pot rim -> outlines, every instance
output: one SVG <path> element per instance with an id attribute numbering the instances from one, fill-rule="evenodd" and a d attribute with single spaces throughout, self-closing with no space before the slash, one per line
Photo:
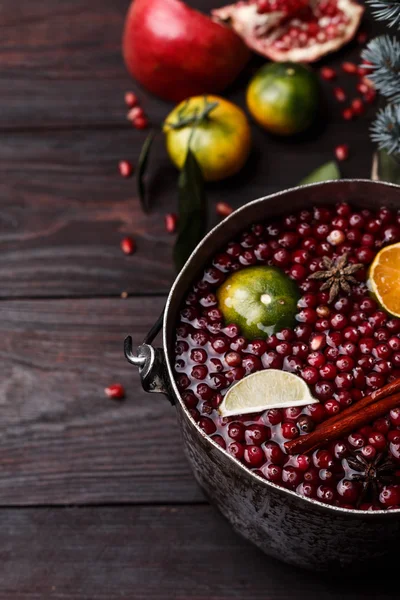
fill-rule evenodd
<path id="1" fill-rule="evenodd" d="M 171 387 L 185 414 L 197 431 L 197 433 L 219 452 L 221 452 L 237 465 L 247 475 L 254 478 L 258 483 L 267 487 L 271 487 L 279 492 L 293 497 L 298 500 L 311 504 L 319 510 L 338 513 L 349 516 L 362 516 L 369 519 L 382 517 L 389 518 L 400 514 L 400 509 L 366 511 L 358 509 L 349 509 L 336 506 L 332 506 L 314 499 L 302 496 L 293 491 L 282 487 L 261 477 L 249 469 L 237 459 L 231 455 L 202 430 L 190 414 L 182 399 L 176 383 L 172 367 L 168 356 L 167 321 L 174 293 L 181 280 L 191 267 L 191 260 L 197 253 L 200 247 L 207 243 L 208 239 L 218 231 L 225 227 L 226 223 L 239 213 L 245 211 L 247 207 L 274 198 L 278 199 L 283 196 L 300 188 L 309 188 L 329 186 L 340 186 L 343 182 L 356 184 L 360 183 L 383 188 L 394 188 L 400 192 L 400 186 L 392 183 L 358 178 L 352 179 L 331 180 L 307 184 L 302 186 L 296 186 L 267 195 L 248 202 L 234 211 L 210 230 L 195 248 L 188 258 L 172 285 L 166 302 L 163 321 L 163 344 L 166 363 Z"/>

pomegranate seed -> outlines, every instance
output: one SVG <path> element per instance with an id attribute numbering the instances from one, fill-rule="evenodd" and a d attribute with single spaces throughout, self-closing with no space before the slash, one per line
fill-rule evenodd
<path id="1" fill-rule="evenodd" d="M 358 92 L 364 95 L 369 92 L 370 88 L 370 87 L 365 81 L 361 81 L 357 84 L 356 88 Z"/>
<path id="2" fill-rule="evenodd" d="M 149 125 L 148 120 L 146 117 L 137 117 L 133 122 L 134 127 L 139 130 L 147 129 L 148 125 Z"/>
<path id="3" fill-rule="evenodd" d="M 353 112 L 355 115 L 359 115 L 363 114 L 365 110 L 364 105 L 361 99 L 360 98 L 356 98 L 352 101 L 351 105 Z"/>
<path id="4" fill-rule="evenodd" d="M 133 167 L 129 161 L 124 160 L 119 162 L 119 171 L 121 176 L 125 178 L 128 178 L 132 176 L 133 171 Z"/>
<path id="5" fill-rule="evenodd" d="M 351 120 L 352 119 L 354 115 L 353 116 L 353 111 L 351 108 L 347 108 L 343 110 L 342 115 L 343 119 L 347 120 Z"/>
<path id="6" fill-rule="evenodd" d="M 105 394 L 110 398 L 115 399 L 123 399 L 125 396 L 125 390 L 123 386 L 119 383 L 115 383 L 110 385 L 104 389 Z"/>
<path id="7" fill-rule="evenodd" d="M 127 119 L 132 122 L 133 122 L 138 118 L 143 118 L 144 116 L 144 112 L 142 108 L 137 106 L 136 106 L 130 110 L 127 115 Z"/>
<path id="8" fill-rule="evenodd" d="M 342 70 L 346 73 L 351 74 L 356 74 L 358 70 L 358 68 L 356 64 L 349 62 L 343 62 L 341 66 L 342 66 Z"/>
<path id="9" fill-rule="evenodd" d="M 336 79 L 336 75 L 337 77 L 335 70 L 329 67 L 324 67 L 320 69 L 320 74 L 323 79 L 329 81 Z"/>
<path id="10" fill-rule="evenodd" d="M 365 101 L 366 102 L 370 104 L 374 102 L 376 98 L 376 92 L 374 88 L 370 88 L 368 92 L 366 93 L 364 97 Z"/>
<path id="11" fill-rule="evenodd" d="M 373 72 L 375 70 L 372 68 L 370 68 L 370 64 L 372 67 L 372 63 L 368 61 L 364 60 L 362 61 L 363 69 L 364 74 L 368 74 Z"/>
<path id="12" fill-rule="evenodd" d="M 136 249 L 136 245 L 134 240 L 130 237 L 126 237 L 121 240 L 121 244 L 120 245 L 122 250 L 126 255 L 130 255 L 134 253 Z"/>
<path id="13" fill-rule="evenodd" d="M 343 144 L 338 146 L 335 148 L 335 155 L 337 159 L 337 160 L 342 161 L 347 160 L 347 159 L 349 155 L 349 147 L 347 144 Z"/>
<path id="14" fill-rule="evenodd" d="M 126 92 L 125 95 L 125 101 L 126 105 L 130 108 L 137 106 L 138 102 L 137 96 L 132 92 Z"/>
<path id="15" fill-rule="evenodd" d="M 170 213 L 166 215 L 165 216 L 165 227 L 167 232 L 169 233 L 173 233 L 177 230 L 176 229 L 178 219 L 176 214 L 174 213 Z"/>
<path id="16" fill-rule="evenodd" d="M 229 215 L 233 212 L 233 208 L 227 203 L 223 202 L 220 202 L 216 204 L 216 211 L 217 215 L 224 217 L 228 216 Z"/>
<path id="17" fill-rule="evenodd" d="M 340 87 L 336 87 L 335 89 L 334 87 L 334 93 L 335 97 L 338 102 L 344 102 L 346 99 L 346 95 L 345 91 L 341 88 Z"/>
<path id="18" fill-rule="evenodd" d="M 366 32 L 362 31 L 360 31 L 357 36 L 357 42 L 360 44 L 365 44 L 368 39 L 368 36 Z"/>

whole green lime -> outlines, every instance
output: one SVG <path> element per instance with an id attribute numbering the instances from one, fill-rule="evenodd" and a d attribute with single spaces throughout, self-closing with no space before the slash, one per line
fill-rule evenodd
<path id="1" fill-rule="evenodd" d="M 268 336 L 285 327 L 290 327 L 294 326 L 297 303 L 300 295 L 296 284 L 278 268 L 267 266 L 253 266 L 233 273 L 217 290 L 217 295 L 219 306 L 227 323 L 235 323 L 240 327 L 243 335 L 250 339 Z"/>
<path id="2" fill-rule="evenodd" d="M 246 99 L 248 108 L 253 117 L 263 128 L 277 135 L 287 136 L 302 132 L 310 126 L 317 115 L 319 103 L 319 85 L 317 75 L 308 67 L 298 63 L 285 62 L 283 63 L 272 63 L 261 68 L 251 80 L 247 90 Z"/>

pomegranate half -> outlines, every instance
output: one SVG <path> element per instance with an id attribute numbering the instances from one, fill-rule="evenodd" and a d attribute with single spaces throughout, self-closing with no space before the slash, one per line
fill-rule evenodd
<path id="1" fill-rule="evenodd" d="M 236 3 L 212 11 L 212 16 L 216 21 L 228 24 L 241 36 L 248 46 L 256 52 L 274 61 L 313 62 L 343 46 L 354 37 L 365 9 L 353 0 L 302 0 L 243 0 Z"/>
<path id="2" fill-rule="evenodd" d="M 177 102 L 194 95 L 220 92 L 235 79 L 246 63 L 249 57 L 249 50 L 238 35 L 231 29 L 190 8 L 179 0 L 133 0 L 126 18 L 123 40 L 123 56 L 129 72 L 148 90 L 164 99 Z"/>

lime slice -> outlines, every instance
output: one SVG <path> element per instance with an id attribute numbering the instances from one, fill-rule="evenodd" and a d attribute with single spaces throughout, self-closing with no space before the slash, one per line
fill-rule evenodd
<path id="1" fill-rule="evenodd" d="M 252 374 L 239 381 L 229 389 L 219 409 L 220 414 L 224 417 L 259 412 L 274 408 L 283 408 L 318 403 L 317 399 L 313 398 L 307 385 L 300 377 L 295 374 L 275 369 L 266 369 Z"/>

